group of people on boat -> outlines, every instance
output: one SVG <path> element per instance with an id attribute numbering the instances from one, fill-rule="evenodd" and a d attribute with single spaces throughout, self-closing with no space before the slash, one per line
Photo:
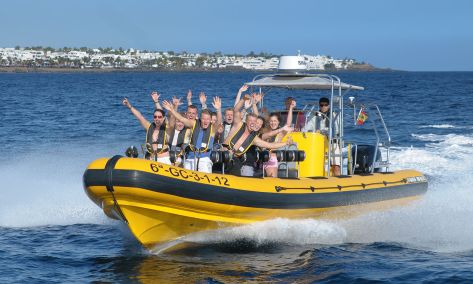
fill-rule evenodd
<path id="1" fill-rule="evenodd" d="M 296 100 L 291 97 L 285 99 L 285 122 L 281 117 L 281 113 L 276 112 L 270 113 L 264 108 L 258 108 L 258 104 L 262 101 L 264 95 L 260 93 L 247 94 L 248 85 L 243 85 L 239 90 L 233 106 L 225 109 L 222 116 L 222 100 L 218 97 L 213 97 L 212 104 L 215 111 L 208 110 L 206 93 L 201 92 L 198 97 L 201 104 L 201 110 L 199 115 L 197 106 L 192 103 L 192 90 L 187 91 L 187 106 L 185 112 L 180 112 L 179 108 L 182 104 L 181 99 L 174 97 L 170 101 L 164 100 L 160 103 L 160 93 L 152 92 L 151 97 L 154 103 L 155 108 L 152 122 L 148 121 L 125 97 L 123 103 L 138 120 L 146 131 L 146 153 L 145 158 L 166 164 L 178 166 L 187 169 L 208 173 L 224 171 L 235 175 L 251 177 L 261 175 L 263 170 L 266 177 L 278 177 L 278 161 L 276 155 L 272 152 L 266 162 L 260 162 L 259 155 L 261 149 L 274 150 L 295 144 L 289 135 L 284 142 L 283 137 L 295 130 L 294 125 L 303 125 L 297 122 L 299 116 L 295 116 Z M 319 102 L 319 111 L 326 114 L 325 118 L 331 117 L 328 98 L 321 98 Z M 212 152 L 220 153 L 225 152 L 230 162 L 221 161 L 215 162 L 216 159 L 211 157 Z M 334 159 L 331 164 L 334 175 L 340 175 L 340 160 Z M 309 120 L 302 131 L 307 131 L 320 127 Z M 326 128 L 329 122 L 327 118 L 321 125 Z"/>

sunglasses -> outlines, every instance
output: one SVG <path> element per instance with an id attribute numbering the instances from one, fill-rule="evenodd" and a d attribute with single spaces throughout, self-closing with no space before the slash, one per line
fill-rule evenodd
<path id="1" fill-rule="evenodd" d="M 157 118 L 162 119 L 164 117 L 162 116 L 158 116 L 154 115 L 153 117 L 156 119 Z"/>
<path id="2" fill-rule="evenodd" d="M 320 108 L 321 107 L 329 106 L 329 104 L 319 104 Z"/>

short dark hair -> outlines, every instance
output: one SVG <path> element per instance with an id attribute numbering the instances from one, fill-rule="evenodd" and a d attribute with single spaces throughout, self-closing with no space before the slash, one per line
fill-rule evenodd
<path id="1" fill-rule="evenodd" d="M 154 113 L 159 112 L 161 113 L 163 117 L 166 115 L 164 110 L 160 109 L 156 109 L 155 108 Z"/>
<path id="2" fill-rule="evenodd" d="M 201 111 L 201 116 L 204 114 L 206 114 L 210 116 L 212 116 L 212 114 L 210 110 L 206 109 L 205 109 Z"/>
<path id="3" fill-rule="evenodd" d="M 217 112 L 211 112 L 211 116 L 217 116 Z"/>
<path id="4" fill-rule="evenodd" d="M 198 109 L 197 106 L 193 105 L 188 105 L 187 110 L 192 109 L 198 110 L 196 109 Z"/>
<path id="5" fill-rule="evenodd" d="M 329 105 L 330 101 L 329 99 L 325 97 L 321 97 L 319 100 L 319 104 L 322 103 L 328 103 Z"/>

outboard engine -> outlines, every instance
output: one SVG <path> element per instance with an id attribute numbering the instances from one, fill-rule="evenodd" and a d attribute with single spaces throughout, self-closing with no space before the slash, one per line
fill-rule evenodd
<path id="1" fill-rule="evenodd" d="M 352 148 L 352 157 L 354 160 L 356 156 L 354 174 L 370 173 L 373 166 L 373 161 L 376 147 L 372 145 L 360 145 Z M 376 162 L 381 161 L 381 153 L 379 148 L 376 155 Z M 381 170 L 375 167 L 374 172 L 378 172 Z"/>

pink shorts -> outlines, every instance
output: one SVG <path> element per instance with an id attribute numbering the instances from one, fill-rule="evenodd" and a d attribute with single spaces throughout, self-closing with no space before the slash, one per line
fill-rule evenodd
<path id="1" fill-rule="evenodd" d="M 264 162 L 263 165 L 263 167 L 264 169 L 269 168 L 278 168 L 278 162 L 276 156 L 273 154 L 271 154 L 271 156 L 268 162 Z"/>

